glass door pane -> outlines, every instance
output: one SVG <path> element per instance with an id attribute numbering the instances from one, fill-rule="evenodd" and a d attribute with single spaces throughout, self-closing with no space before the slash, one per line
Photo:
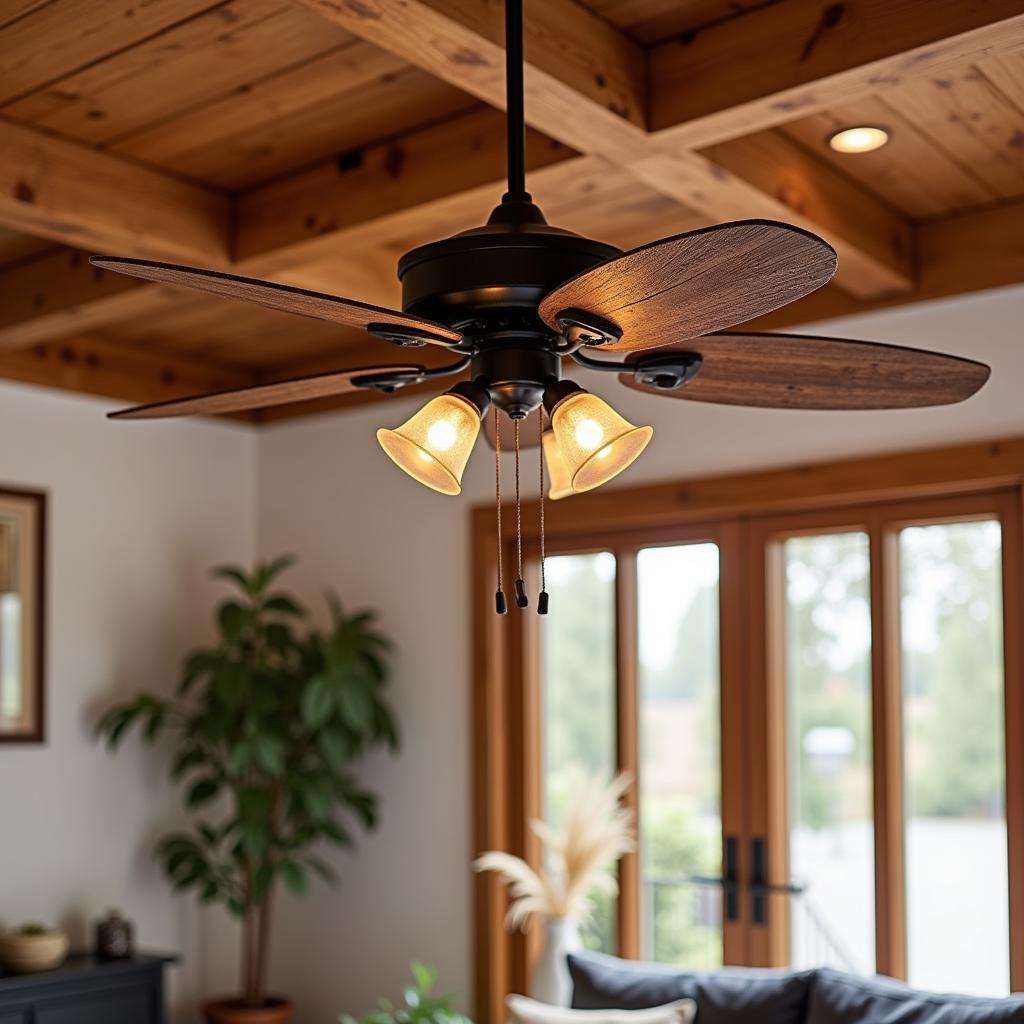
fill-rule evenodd
<path id="1" fill-rule="evenodd" d="M 783 544 L 785 600 L 783 650 L 786 696 L 790 874 L 800 889 L 792 901 L 790 920 L 791 960 L 796 967 L 827 965 L 859 973 L 874 972 L 874 855 L 872 791 L 870 561 L 868 536 L 861 531 L 792 537 Z"/>
<path id="2" fill-rule="evenodd" d="M 722 890 L 708 878 L 722 874 L 722 828 L 720 790 L 719 549 L 711 543 L 645 548 L 637 554 L 639 776 L 641 901 L 641 957 L 648 959 L 706 969 L 722 963 Z"/>
<path id="3" fill-rule="evenodd" d="M 1001 530 L 998 521 L 975 521 L 906 528 L 899 533 L 908 945 L 910 983 L 929 988 L 1002 995 L 1009 991 L 1007 844 L 1005 812 L 1001 549 Z"/>
<path id="4" fill-rule="evenodd" d="M 616 737 L 615 558 L 610 552 L 550 557 L 546 562 L 547 587 L 553 613 L 541 619 L 541 700 L 543 814 L 546 821 L 558 830 L 563 822 L 566 805 L 577 779 L 590 774 L 611 780 L 617 765 Z M 609 896 L 599 896 L 593 923 L 583 931 L 583 939 L 587 947 L 613 953 L 616 947 L 616 900 Z"/>

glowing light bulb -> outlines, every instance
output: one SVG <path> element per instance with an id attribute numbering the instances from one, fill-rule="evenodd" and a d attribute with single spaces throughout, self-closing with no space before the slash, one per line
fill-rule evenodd
<path id="1" fill-rule="evenodd" d="M 446 451 L 451 448 L 457 437 L 456 427 L 449 420 L 439 420 L 431 425 L 427 433 L 428 442 L 435 450 Z"/>
<path id="2" fill-rule="evenodd" d="M 604 431 L 599 423 L 595 419 L 588 418 L 580 421 L 575 428 L 575 438 L 580 447 L 590 449 L 599 448 L 604 438 Z"/>

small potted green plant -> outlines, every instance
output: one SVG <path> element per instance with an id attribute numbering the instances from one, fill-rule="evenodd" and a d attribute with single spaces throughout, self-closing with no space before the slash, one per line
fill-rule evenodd
<path id="1" fill-rule="evenodd" d="M 415 961 L 410 966 L 415 983 L 403 989 L 403 1003 L 397 1007 L 386 1000 L 381 1000 L 377 1009 L 358 1019 L 346 1014 L 339 1017 L 338 1024 L 472 1024 L 471 1020 L 454 1008 L 454 996 L 432 994 L 437 972 Z"/>
<path id="2" fill-rule="evenodd" d="M 281 881 L 294 893 L 304 893 L 311 873 L 334 882 L 334 870 L 317 852 L 323 844 L 351 847 L 354 823 L 370 831 L 376 824 L 377 797 L 361 785 L 353 769 L 367 750 L 381 745 L 397 750 L 397 726 L 382 693 L 388 677 L 390 642 L 376 629 L 373 612 L 346 614 L 336 597 L 329 593 L 330 626 L 324 631 L 308 627 L 306 612 L 292 596 L 272 586 L 293 560 L 287 557 L 257 566 L 250 574 L 234 566 L 216 568 L 213 575 L 230 583 L 236 593 L 217 608 L 217 644 L 191 653 L 185 660 L 175 700 L 145 692 L 108 710 L 97 729 L 112 750 L 136 724 L 147 743 L 168 732 L 177 746 L 169 773 L 182 787 L 194 829 L 165 836 L 156 851 L 175 890 L 195 890 L 204 903 L 221 903 L 241 922 L 243 947 L 241 991 L 238 997 L 213 1001 L 204 1008 L 208 1024 L 283 1024 L 291 1019 L 292 1003 L 265 991 L 274 891 Z"/>

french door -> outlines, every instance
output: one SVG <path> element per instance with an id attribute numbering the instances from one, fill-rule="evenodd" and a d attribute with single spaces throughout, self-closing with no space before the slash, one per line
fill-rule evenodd
<path id="1" fill-rule="evenodd" d="M 500 806 L 478 807 L 493 818 L 489 839 L 540 864 L 544 851 L 525 823 L 542 816 L 556 825 L 581 775 L 630 771 L 639 847 L 619 865 L 619 894 L 599 902 L 585 943 L 620 955 L 694 967 L 830 965 L 853 972 L 889 974 L 925 988 L 996 994 L 1024 987 L 1024 728 L 1020 655 L 1022 559 L 1019 488 L 907 500 L 837 505 L 810 511 L 737 514 L 623 529 L 554 531 L 546 567 L 551 614 L 477 620 L 493 636 L 491 674 L 506 674 L 497 704 L 480 703 L 492 722 L 488 750 Z M 492 930 L 480 964 L 490 994 L 522 988 L 539 946 L 539 933 L 506 941 Z M 491 885 L 481 903 L 498 922 L 504 895 Z"/>
<path id="2" fill-rule="evenodd" d="M 747 530 L 748 556 L 758 575 L 749 590 L 749 621 L 760 624 L 750 657 L 752 757 L 750 828 L 764 841 L 766 875 L 776 888 L 769 894 L 762 927 L 751 929 L 749 953 L 754 963 L 826 964 L 862 973 L 879 971 L 927 988 L 1003 995 L 1011 989 L 1011 963 L 1019 963 L 1020 919 L 1009 914 L 1020 893 L 1020 840 L 1019 521 L 1013 493 L 989 493 L 759 518 Z"/>

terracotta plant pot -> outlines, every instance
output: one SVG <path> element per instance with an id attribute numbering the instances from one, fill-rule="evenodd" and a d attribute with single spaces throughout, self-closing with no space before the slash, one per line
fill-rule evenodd
<path id="1" fill-rule="evenodd" d="M 50 970 L 60 965 L 66 959 L 68 948 L 68 938 L 65 933 L 58 931 L 48 931 L 39 933 L 14 933 L 0 934 L 0 964 L 7 970 L 14 973 L 32 973 Z"/>
<path id="2" fill-rule="evenodd" d="M 289 1024 L 293 1014 L 293 1007 L 289 1000 L 279 997 L 269 997 L 267 1005 L 259 1008 L 246 1007 L 241 999 L 235 998 L 214 1000 L 204 1005 L 204 1013 L 207 1024 Z"/>

